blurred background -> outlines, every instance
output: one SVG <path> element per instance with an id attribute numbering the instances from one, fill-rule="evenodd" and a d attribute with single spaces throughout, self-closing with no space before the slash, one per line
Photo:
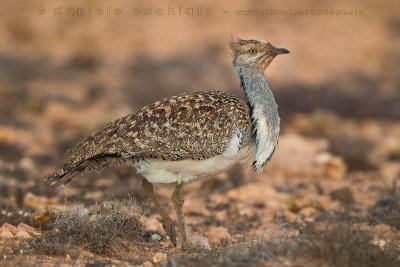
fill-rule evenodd
<path id="1" fill-rule="evenodd" d="M 273 179 L 275 191 L 288 192 L 285 185 L 328 181 L 326 187 L 330 188 L 359 179 L 390 185 L 400 172 L 400 18 L 398 14 L 400 4 L 390 0 L 380 1 L 263 1 L 232 1 L 228 2 L 202 1 L 111 1 L 41 1 L 2 1 L 0 12 L 0 197 L 5 204 L 32 205 L 32 196 L 61 201 L 67 195 L 69 199 L 91 203 L 114 195 L 123 197 L 134 191 L 139 198 L 144 197 L 139 180 L 132 169 L 107 170 L 101 174 L 88 175 L 85 179 L 78 179 L 67 189 L 55 190 L 43 184 L 41 180 L 55 170 L 62 162 L 68 149 L 105 124 L 156 100 L 183 92 L 202 90 L 221 90 L 244 97 L 232 65 L 228 43 L 232 35 L 245 39 L 262 39 L 289 50 L 290 54 L 277 57 L 267 70 L 266 75 L 278 103 L 282 120 L 282 134 L 277 153 L 266 167 L 262 180 Z M 203 182 L 202 187 L 226 192 L 241 185 L 246 181 L 260 182 L 252 170 L 246 172 L 240 167 L 218 178 Z"/>

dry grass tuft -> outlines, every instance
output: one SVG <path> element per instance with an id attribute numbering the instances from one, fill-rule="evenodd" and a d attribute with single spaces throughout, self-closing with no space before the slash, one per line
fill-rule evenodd
<path id="1" fill-rule="evenodd" d="M 237 245 L 220 251 L 216 250 L 210 255 L 194 258 L 186 256 L 182 256 L 170 259 L 168 266 L 178 266 L 182 265 L 189 266 L 211 265 L 218 266 L 256 266 L 272 264 L 277 264 L 292 260 L 297 263 L 302 263 L 307 266 L 323 266 L 327 265 L 332 266 L 397 266 L 399 263 L 398 257 L 400 253 L 395 248 L 394 244 L 388 244 L 387 249 L 383 250 L 370 243 L 373 239 L 373 234 L 369 232 L 356 229 L 352 229 L 346 224 L 338 224 L 326 230 L 319 230 L 311 224 L 303 224 L 298 237 L 275 236 L 266 240 Z"/>
<path id="2" fill-rule="evenodd" d="M 369 223 L 374 224 L 384 223 L 396 228 L 396 229 L 400 229 L 400 196 L 396 195 L 398 196 L 394 196 L 382 199 L 376 202 L 376 204 L 369 209 L 368 213 Z"/>
<path id="3" fill-rule="evenodd" d="M 398 257 L 398 251 L 392 250 L 382 250 L 378 247 L 370 243 L 374 238 L 371 232 L 351 228 L 346 224 L 338 224 L 327 230 L 317 230 L 312 227 L 306 227 L 299 237 L 298 247 L 295 251 L 296 257 L 311 257 L 325 262 L 334 266 L 394 266 L 399 264 Z"/>
<path id="4" fill-rule="evenodd" d="M 91 211 L 78 205 L 69 208 L 65 208 L 63 212 L 55 215 L 55 220 L 53 229 L 45 233 L 34 241 L 35 250 L 50 255 L 64 255 L 68 254 L 74 257 L 78 256 L 82 250 L 87 250 L 94 253 L 129 261 L 132 257 L 135 245 L 144 243 L 141 233 L 141 223 L 139 219 L 142 214 L 140 208 L 133 197 L 128 198 L 130 199 L 119 201 L 120 200 L 107 201 L 99 205 L 95 205 L 94 209 Z"/>

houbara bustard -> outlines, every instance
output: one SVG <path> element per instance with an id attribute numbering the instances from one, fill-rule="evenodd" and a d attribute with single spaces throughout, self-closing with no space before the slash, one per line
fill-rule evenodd
<path id="1" fill-rule="evenodd" d="M 286 49 L 275 47 L 268 42 L 260 40 L 244 40 L 233 37 L 229 45 L 232 51 L 233 64 L 240 79 L 240 84 L 247 98 L 247 103 L 233 95 L 219 91 L 208 91 L 185 93 L 158 101 L 141 109 L 137 112 L 118 119 L 92 134 L 70 151 L 70 156 L 62 167 L 55 173 L 45 180 L 51 185 L 60 185 L 69 184 L 76 175 L 95 170 L 99 171 L 106 166 L 117 166 L 126 165 L 135 167 L 138 173 L 143 176 L 143 187 L 162 218 L 162 225 L 174 246 L 176 246 L 176 233 L 174 225 L 161 204 L 153 189 L 153 184 L 171 184 L 176 186 L 171 198 L 177 215 L 182 241 L 182 251 L 192 247 L 186 230 L 183 209 L 183 193 L 185 184 L 206 177 L 222 172 L 236 164 L 252 158 L 254 169 L 260 172 L 274 153 L 279 138 L 280 122 L 278 107 L 264 74 L 265 70 L 277 55 L 289 53 Z"/>

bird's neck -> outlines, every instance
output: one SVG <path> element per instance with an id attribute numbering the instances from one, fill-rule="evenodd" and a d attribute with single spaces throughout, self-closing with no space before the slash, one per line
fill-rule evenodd
<path id="1" fill-rule="evenodd" d="M 278 106 L 276 102 L 263 72 L 236 66 L 236 70 L 241 82 L 241 86 L 243 89 L 247 98 L 252 124 L 252 130 L 255 137 L 256 145 L 256 152 L 253 164 L 254 168 L 258 171 L 262 171 L 264 165 L 266 164 L 273 154 L 279 138 L 280 120 L 278 113 Z"/>

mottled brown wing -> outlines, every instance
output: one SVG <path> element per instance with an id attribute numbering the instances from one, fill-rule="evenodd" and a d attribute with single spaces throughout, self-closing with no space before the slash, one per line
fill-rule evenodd
<path id="1" fill-rule="evenodd" d="M 89 166 L 93 166 L 90 161 L 95 161 L 99 164 L 105 163 L 105 158 L 154 158 L 170 160 L 197 159 L 206 159 L 222 153 L 226 148 L 232 136 L 237 129 L 249 131 L 251 124 L 248 107 L 243 101 L 232 95 L 217 91 L 197 92 L 181 94 L 170 98 L 166 98 L 153 104 L 144 107 L 136 113 L 128 115 L 109 124 L 105 127 L 91 135 L 73 149 L 70 157 L 62 168 L 56 173 L 48 178 L 49 183 L 57 183 L 60 177 L 82 171 Z"/>

